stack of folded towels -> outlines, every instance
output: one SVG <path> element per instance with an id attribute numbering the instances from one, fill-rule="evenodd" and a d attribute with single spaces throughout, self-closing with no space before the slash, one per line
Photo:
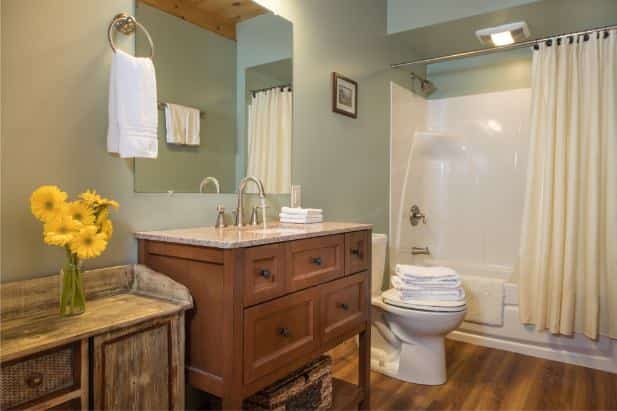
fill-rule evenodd
<path id="1" fill-rule="evenodd" d="M 402 301 L 414 301 L 414 303 L 432 305 L 431 303 L 447 301 L 452 302 L 465 301 L 465 293 L 459 275 L 453 269 L 445 267 L 429 267 L 397 264 L 395 274 L 391 278 L 391 284 L 398 291 L 399 297 Z"/>
<path id="2" fill-rule="evenodd" d="M 281 224 L 282 223 L 307 224 L 312 223 L 319 223 L 323 221 L 323 209 L 298 208 L 282 207 L 281 212 L 279 215 Z"/>

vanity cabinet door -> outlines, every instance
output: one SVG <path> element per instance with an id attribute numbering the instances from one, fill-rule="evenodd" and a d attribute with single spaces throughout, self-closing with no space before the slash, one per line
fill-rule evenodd
<path id="1" fill-rule="evenodd" d="M 94 410 L 175 410 L 184 409 L 183 398 L 180 390 L 184 390 L 183 372 L 184 364 L 182 360 L 184 354 L 179 339 L 181 325 L 177 316 L 148 322 L 94 337 L 93 342 L 94 351 L 93 360 L 93 394 Z M 176 370 L 182 370 L 179 374 Z"/>
<path id="2" fill-rule="evenodd" d="M 368 288 L 367 273 L 363 272 L 325 285 L 321 287 L 320 303 L 321 311 L 321 339 L 323 344 L 334 338 L 343 334 L 353 332 L 357 329 L 364 327 L 368 317 L 368 302 L 366 297 L 368 294 Z"/>
<path id="3" fill-rule="evenodd" d="M 287 364 L 292 361 L 310 353 L 318 347 L 318 315 L 319 291 L 316 287 L 308 290 L 290 295 L 246 309 L 244 313 L 244 382 L 247 384 Z"/>
<path id="4" fill-rule="evenodd" d="M 290 271 L 288 279 L 288 287 L 289 291 L 296 291 L 323 283 L 343 276 L 345 271 L 345 259 L 344 255 L 345 236 L 342 234 L 338 235 L 312 238 L 290 242 L 288 248 L 288 263 L 290 267 Z"/>
<path id="5" fill-rule="evenodd" d="M 285 244 L 275 244 L 263 246 L 255 247 L 246 249 L 245 256 L 244 285 L 244 305 L 249 306 L 281 296 L 286 292 L 286 266 L 285 262 L 286 256 L 285 249 Z"/>
<path id="6" fill-rule="evenodd" d="M 347 275 L 367 270 L 369 269 L 370 259 L 370 242 L 371 240 L 369 231 L 359 231 L 345 234 L 346 270 Z"/>

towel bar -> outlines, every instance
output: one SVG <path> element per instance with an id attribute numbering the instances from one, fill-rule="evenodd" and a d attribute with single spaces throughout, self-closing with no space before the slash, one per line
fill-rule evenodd
<path id="1" fill-rule="evenodd" d="M 147 29 L 132 16 L 125 13 L 120 13 L 113 18 L 108 29 L 108 39 L 110 46 L 115 53 L 117 49 L 113 41 L 113 30 L 114 28 L 121 33 L 127 35 L 134 34 L 138 26 L 145 34 L 150 45 L 151 50 L 150 59 L 154 59 L 154 46 L 153 41 Z"/>

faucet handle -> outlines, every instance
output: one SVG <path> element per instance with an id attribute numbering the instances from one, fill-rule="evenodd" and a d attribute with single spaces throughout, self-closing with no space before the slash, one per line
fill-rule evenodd
<path id="1" fill-rule="evenodd" d="M 252 209 L 251 215 L 250 224 L 254 226 L 258 225 L 258 212 L 259 206 L 254 206 Z"/>
<path id="2" fill-rule="evenodd" d="M 225 209 L 220 203 L 217 207 L 217 216 L 216 221 L 215 228 L 223 228 L 226 226 L 225 221 Z"/>

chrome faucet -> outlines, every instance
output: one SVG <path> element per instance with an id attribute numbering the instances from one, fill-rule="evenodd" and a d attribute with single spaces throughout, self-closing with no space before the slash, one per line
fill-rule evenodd
<path id="1" fill-rule="evenodd" d="M 238 189 L 237 205 L 236 210 L 236 218 L 235 225 L 240 227 L 244 225 L 243 198 L 244 192 L 248 183 L 251 182 L 255 183 L 257 187 L 259 197 L 263 203 L 266 197 L 264 189 L 263 182 L 258 178 L 254 176 L 247 176 L 240 181 Z"/>
<path id="2" fill-rule="evenodd" d="M 202 180 L 199 187 L 199 191 L 200 193 L 204 193 L 205 188 L 209 182 L 214 184 L 216 191 L 217 194 L 220 194 L 220 186 L 219 181 L 215 177 L 209 176 Z"/>

